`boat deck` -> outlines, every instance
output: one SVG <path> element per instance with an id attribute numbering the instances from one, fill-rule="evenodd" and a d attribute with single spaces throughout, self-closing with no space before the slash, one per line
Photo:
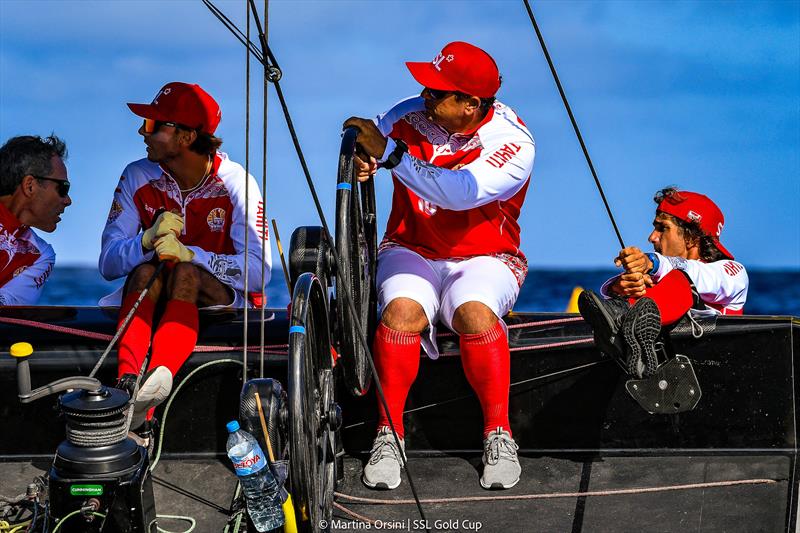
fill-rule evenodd
<path id="1" fill-rule="evenodd" d="M 476 454 L 427 456 L 410 456 L 409 463 L 421 500 L 437 500 L 423 505 L 431 531 L 536 532 L 567 532 L 638 531 L 657 532 L 786 531 L 786 504 L 791 486 L 785 474 L 791 467 L 791 457 L 784 455 L 745 454 L 678 456 L 588 456 L 577 454 L 553 456 L 522 453 L 523 478 L 517 486 L 507 491 L 485 491 L 478 486 L 480 456 Z M 158 514 L 189 515 L 198 521 L 194 532 L 218 532 L 223 530 L 237 479 L 224 458 L 190 459 L 162 458 L 153 474 Z M 338 489 L 337 505 L 377 522 L 369 529 L 339 507 L 335 509 L 331 531 L 373 530 L 424 531 L 414 503 L 397 505 L 353 502 L 343 495 L 392 501 L 413 499 L 407 480 L 395 491 L 371 491 L 360 483 L 362 458 L 348 457 L 345 461 L 345 479 Z M 47 457 L 30 462 L 0 462 L 0 478 L 4 487 L 22 487 L 50 465 Z M 700 485 L 693 488 L 619 494 L 614 491 L 633 489 L 661 489 L 683 485 Z M 159 525 L 171 531 L 184 531 L 188 524 L 161 518 Z M 708 484 L 733 481 L 746 483 L 718 486 Z M 575 492 L 591 492 L 589 496 L 575 496 Z M 476 497 L 481 501 L 456 501 Z"/>

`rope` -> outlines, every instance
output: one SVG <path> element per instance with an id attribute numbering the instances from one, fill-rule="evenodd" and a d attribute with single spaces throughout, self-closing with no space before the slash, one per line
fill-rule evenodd
<path id="1" fill-rule="evenodd" d="M 778 480 L 768 479 L 747 479 L 712 482 L 622 489 L 551 493 L 541 493 L 517 495 L 483 496 L 471 496 L 455 498 L 425 499 L 420 500 L 420 503 L 429 504 L 442 504 L 472 502 L 492 502 L 504 500 L 531 500 L 565 498 L 612 496 L 701 489 L 727 487 L 745 485 L 762 485 L 775 484 Z M 399 505 L 416 504 L 414 499 L 403 499 L 391 500 L 359 497 L 337 492 L 334 496 L 356 503 L 388 505 Z"/>
<path id="2" fill-rule="evenodd" d="M 584 321 L 583 317 L 570 317 L 568 318 L 554 319 L 548 320 L 527 322 L 515 324 L 507 325 L 507 329 L 511 330 L 514 329 L 518 329 L 526 327 L 532 327 L 563 324 Z M 445 332 L 437 333 L 436 338 L 446 337 L 455 337 L 459 335 L 451 331 L 447 331 Z"/>
<path id="3" fill-rule="evenodd" d="M 196 520 L 190 516 L 170 515 L 163 515 L 159 514 L 156 518 L 163 519 L 168 519 L 179 520 L 189 522 L 189 528 L 184 531 L 179 533 L 191 533 L 195 529 L 196 525 Z M 162 528 L 157 525 L 157 531 L 160 533 L 177 533 Z"/>
<path id="4" fill-rule="evenodd" d="M 546 59 L 574 130 L 579 142 L 609 217 L 621 248 L 625 248 L 621 234 L 614 218 L 603 190 L 577 123 L 571 109 L 552 60 L 545 44 L 544 40 L 529 4 L 528 0 L 523 0 L 529 16 Z"/>
<path id="5" fill-rule="evenodd" d="M 507 325 L 508 329 L 516 329 L 526 327 L 531 327 L 548 325 L 567 324 L 565 323 L 581 322 L 585 320 L 581 317 L 567 317 L 569 318 L 552 319 L 548 320 L 528 322 L 510 325 Z"/>
<path id="6" fill-rule="evenodd" d="M 287 126 L 316 210 L 322 226 L 324 235 L 330 246 L 330 252 L 337 267 L 337 271 L 342 271 L 340 258 L 336 250 L 334 242 L 312 178 L 309 170 L 282 90 L 279 81 L 282 74 L 279 66 L 266 41 L 257 16 L 255 19 L 258 29 L 260 43 L 266 56 L 262 62 L 269 73 L 268 80 L 273 83 Z M 348 284 L 343 282 L 343 294 L 346 307 L 354 321 L 358 326 L 358 340 L 368 355 L 367 359 L 374 379 L 376 392 L 385 411 L 396 442 L 399 447 L 399 440 L 388 407 L 373 359 L 369 343 L 366 337 L 365 330 L 360 323 Z M 417 500 L 417 493 L 412 474 L 403 458 L 403 466 L 406 470 L 409 486 L 413 495 Z M 426 519 L 423 509 L 418 507 L 419 513 L 422 519 Z M 202 0 L 211 9 L 211 0 Z M 222 20 L 217 14 L 219 10 L 215 8 L 211 10 Z M 254 9 L 253 0 L 248 0 Z M 244 44 L 249 49 L 251 45 Z"/>
<path id="7" fill-rule="evenodd" d="M 360 521 L 371 525 L 375 525 L 375 521 L 369 518 L 359 514 L 347 508 L 336 502 L 332 504 L 336 508 Z"/>
<path id="8" fill-rule="evenodd" d="M 245 137 L 245 223 L 249 225 L 249 191 L 250 129 L 250 54 L 247 48 L 245 53 L 246 67 L 246 88 Z M 242 379 L 244 385 L 247 381 L 247 365 L 248 315 L 247 297 L 249 288 L 249 228 L 245 230 L 244 247 L 245 262 L 244 267 L 244 295 L 245 299 L 243 321 L 243 354 L 244 370 Z M 251 10 L 249 2 L 246 2 L 246 18 L 247 22 L 246 31 L 246 40 L 250 42 L 250 32 Z"/>
<path id="9" fill-rule="evenodd" d="M 218 364 L 229 363 L 243 365 L 242 361 L 231 359 L 221 359 L 219 360 L 211 361 L 197 367 L 188 374 L 172 392 L 166 404 L 162 419 L 161 427 L 159 432 L 157 452 L 154 457 L 154 459 L 150 466 L 149 471 L 152 473 L 155 469 L 160 459 L 162 449 L 163 439 L 166 427 L 166 422 L 168 414 L 172 404 L 178 393 L 191 377 L 204 368 Z"/>
<path id="10" fill-rule="evenodd" d="M 264 348 L 265 338 L 266 286 L 265 288 L 266 265 L 265 259 L 266 251 L 267 233 L 266 211 L 267 185 L 267 137 L 268 115 L 268 93 L 264 85 L 262 95 L 263 101 L 262 114 L 263 125 L 262 160 L 262 189 L 263 193 L 262 204 L 260 208 L 260 218 L 261 230 L 260 234 L 261 246 L 261 285 L 260 290 L 262 297 L 262 301 L 260 307 L 260 346 L 259 361 L 260 377 L 264 379 L 264 364 L 265 352 Z M 268 33 L 268 7 L 267 0 L 264 0 L 264 37 L 267 41 Z M 264 76 L 268 78 L 268 68 L 264 64 Z"/>
<path id="11" fill-rule="evenodd" d="M 78 514 L 82 513 L 82 509 L 78 509 L 73 511 L 65 516 L 60 520 L 59 520 L 57 524 L 54 528 L 52 533 L 57 533 L 63 524 L 70 518 Z M 90 512 L 89 515 L 105 518 L 105 515 L 100 513 L 94 512 Z"/>
<path id="12" fill-rule="evenodd" d="M 4 323 L 46 330 L 64 334 L 104 341 L 109 341 L 113 336 L 105 334 L 74 328 L 44 323 L 42 322 L 4 317 L 0 317 L 0 323 Z M 588 344 L 594 341 L 591 337 L 572 340 L 510 348 L 511 352 L 541 350 L 568 346 Z M 198 345 L 194 348 L 193 353 L 216 353 L 238 351 L 246 348 L 248 352 L 260 352 L 263 347 Z M 582 317 L 571 317 L 566 318 L 526 322 L 507 326 L 509 330 L 521 328 L 563 324 L 583 321 Z M 287 356 L 288 344 L 272 344 L 263 346 L 265 355 Z M 437 333 L 437 337 L 456 337 L 454 332 Z M 457 356 L 460 352 L 445 352 L 441 356 Z"/>
<path id="13" fill-rule="evenodd" d="M 5 323 L 27 327 L 35 328 L 70 335 L 104 341 L 110 341 L 114 336 L 81 329 L 62 326 L 36 321 L 4 317 L 0 317 L 0 323 Z M 203 353 L 226 352 L 241 350 L 243 346 L 223 346 L 197 345 L 192 352 Z M 269 349 L 266 353 L 273 355 L 286 355 L 286 349 L 288 349 L 288 344 L 279 344 L 265 345 L 264 348 Z M 260 350 L 260 347 L 248 348 L 248 351 L 255 351 Z"/>

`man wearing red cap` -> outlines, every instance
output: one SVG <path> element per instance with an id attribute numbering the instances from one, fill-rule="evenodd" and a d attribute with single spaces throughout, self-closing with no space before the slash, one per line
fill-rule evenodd
<path id="1" fill-rule="evenodd" d="M 120 308 L 120 322 L 127 315 L 154 274 L 158 261 L 168 261 L 167 266 L 141 302 L 119 343 L 118 372 L 122 386 L 128 386 L 138 373 L 148 350 L 152 347 L 149 368 L 136 399 L 132 429 L 152 417 L 152 409 L 169 395 L 174 376 L 194 349 L 198 333 L 198 307 L 221 305 L 239 307 L 247 305 L 247 294 L 260 294 L 267 279 L 261 280 L 261 239 L 266 237 L 266 229 L 262 225 L 263 204 L 256 180 L 218 149 L 223 141 L 213 135 L 221 119 L 220 107 L 199 85 L 174 82 L 164 86 L 150 104 L 128 104 L 129 108 L 144 120 L 138 131 L 146 144 L 147 157 L 127 165 L 117 186 L 103 236 L 99 268 L 106 280 L 127 276 Z M 164 304 L 163 313 L 153 334 L 153 320 L 156 304 L 162 300 Z M 267 244 L 264 259 L 268 276 L 271 268 L 270 248 Z M 245 288 L 245 261 L 250 261 L 248 284 Z M 245 194 L 247 179 L 249 183 L 248 198 Z M 108 297 L 100 304 L 112 304 Z M 249 239 L 245 250 L 245 234 Z"/>
<path id="2" fill-rule="evenodd" d="M 582 315 L 593 327 L 597 346 L 606 354 L 623 360 L 629 373 L 635 377 L 647 377 L 653 374 L 657 366 L 655 343 L 663 327 L 673 324 L 687 313 L 742 314 L 747 295 L 749 281 L 745 269 L 719 241 L 725 220 L 721 211 L 708 197 L 698 193 L 667 188 L 658 192 L 654 199 L 658 206 L 649 240 L 654 245 L 655 253 L 644 253 L 637 247 L 623 248 L 614 264 L 623 268 L 624 273 L 607 281 L 600 290 L 605 299 L 588 290 L 579 296 L 579 307 Z"/>
<path id="3" fill-rule="evenodd" d="M 420 96 L 404 99 L 374 121 L 353 117 L 344 123 L 360 129 L 358 141 L 365 156 L 357 161 L 360 180 L 368 179 L 379 167 L 391 169 L 394 188 L 393 205 L 378 257 L 377 280 L 381 318 L 373 348 L 375 362 L 398 437 L 403 438 L 403 410 L 409 390 L 418 372 L 421 344 L 430 358 L 437 358 L 436 327 L 438 320 L 460 335 L 460 354 L 466 377 L 479 398 L 484 420 L 484 469 L 480 481 L 484 488 L 510 488 L 518 482 L 521 471 L 509 423 L 510 358 L 506 328 L 501 318 L 512 308 L 527 271 L 527 262 L 520 248 L 520 228 L 517 220 L 526 194 L 534 159 L 534 140 L 524 124 L 511 109 L 494 99 L 502 81 L 494 60 L 485 51 L 465 42 L 452 42 L 430 62 L 406 63 L 413 77 L 424 86 Z M 362 477 L 368 487 L 391 489 L 401 484 L 400 453 L 388 427 L 388 416 L 379 405 L 378 435 Z"/>

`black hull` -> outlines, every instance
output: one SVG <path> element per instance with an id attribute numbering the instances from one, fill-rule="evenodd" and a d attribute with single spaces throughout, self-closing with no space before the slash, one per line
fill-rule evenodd
<path id="1" fill-rule="evenodd" d="M 579 465 L 602 458 L 656 458 L 655 465 L 684 461 L 689 465 L 726 458 L 723 464 L 768 465 L 751 475 L 781 480 L 781 488 L 756 505 L 769 505 L 768 514 L 779 513 L 786 528 L 795 523 L 797 503 L 797 414 L 794 409 L 800 391 L 794 378 L 800 355 L 800 321 L 792 317 L 719 317 L 714 330 L 697 339 L 688 334 L 672 334 L 676 351 L 692 358 L 703 395 L 696 410 L 674 415 L 649 415 L 625 392 L 623 375 L 615 363 L 601 356 L 590 341 L 589 327 L 581 321 L 535 325 L 511 330 L 512 365 L 511 425 L 525 459 L 569 457 Z M 464 377 L 457 355 L 424 360 L 409 399 L 405 421 L 408 450 L 416 455 L 453 456 L 480 454 L 481 409 Z M 225 422 L 237 416 L 243 366 L 225 362 L 203 370 L 184 386 L 169 413 L 163 453 L 168 460 L 224 454 Z M 4 432 L 12 432 L 14 439 L 0 439 L 0 459 L 15 462 L 50 457 L 65 433 L 49 398 L 24 406 L 17 401 L 13 359 L 0 357 L 0 414 Z M 65 376 L 88 373 L 105 347 L 105 342 L 0 322 L 4 352 L 12 342 L 30 341 L 36 351 L 31 363 L 34 386 Z M 0 317 L 22 318 L 109 334 L 115 330 L 114 313 L 92 308 L 8 308 L 0 310 Z M 354 456 L 370 448 L 375 422 L 374 393 L 358 399 L 340 390 L 339 399 L 345 417 L 342 434 L 346 453 Z M 241 346 L 242 317 L 238 313 L 205 314 L 201 316 L 202 329 L 199 345 Z M 179 383 L 188 372 L 209 361 L 231 358 L 241 361 L 242 350 L 193 354 L 175 381 Z M 266 344 L 285 344 L 288 328 L 285 310 L 274 310 L 275 318 L 266 325 Z M 286 357 L 268 354 L 264 374 L 286 383 Z M 506 319 L 510 325 L 575 318 L 564 314 L 519 314 Z M 117 359 L 111 355 L 98 376 L 104 383 L 113 383 Z M 248 341 L 257 347 L 260 327 L 252 314 Z M 259 366 L 258 353 L 249 353 L 249 376 L 256 376 Z M 457 351 L 455 338 L 443 338 L 440 347 L 444 353 Z M 630 471 L 630 484 L 636 485 L 635 469 Z"/>

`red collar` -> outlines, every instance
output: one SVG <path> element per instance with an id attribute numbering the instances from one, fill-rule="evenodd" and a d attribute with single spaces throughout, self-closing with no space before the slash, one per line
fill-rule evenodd
<path id="1" fill-rule="evenodd" d="M 5 230 L 7 232 L 11 234 L 15 234 L 28 228 L 24 225 L 23 225 L 11 211 L 6 208 L 4 204 L 0 203 L 0 224 Z"/>

